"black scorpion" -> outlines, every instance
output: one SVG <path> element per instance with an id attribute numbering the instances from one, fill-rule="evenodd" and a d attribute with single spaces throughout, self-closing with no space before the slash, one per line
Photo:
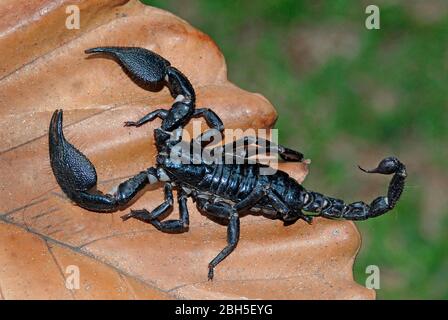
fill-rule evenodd
<path id="1" fill-rule="evenodd" d="M 195 92 L 188 78 L 158 54 L 142 48 L 126 47 L 102 47 L 86 50 L 86 53 L 101 53 L 114 57 L 134 79 L 146 85 L 166 83 L 175 101 L 170 110 L 158 109 L 148 114 L 136 122 L 126 122 L 125 126 L 139 126 L 158 117 L 162 120 L 161 127 L 154 130 L 155 139 L 158 152 L 155 166 L 142 171 L 119 185 L 115 194 L 104 194 L 96 190 L 97 177 L 95 168 L 86 156 L 64 138 L 62 127 L 62 110 L 56 110 L 51 119 L 49 131 L 49 149 L 52 170 L 60 187 L 67 196 L 78 205 L 88 210 L 99 212 L 112 212 L 123 208 L 146 185 L 160 181 L 164 182 L 165 201 L 150 212 L 146 210 L 132 210 L 121 218 L 125 220 L 134 218 L 153 225 L 162 232 L 186 232 L 189 227 L 189 216 L 186 198 L 191 197 L 200 210 L 211 216 L 228 220 L 227 245 L 209 264 L 208 278 L 212 280 L 215 267 L 233 251 L 237 244 L 240 232 L 240 214 L 244 211 L 255 213 L 260 211 L 266 216 L 289 223 L 302 219 L 310 223 L 314 215 L 332 219 L 363 220 L 381 215 L 394 208 L 403 190 L 406 176 L 406 167 L 395 157 L 387 157 L 373 170 L 360 169 L 368 173 L 393 174 L 386 196 L 379 196 L 369 204 L 360 201 L 348 204 L 341 200 L 307 190 L 285 172 L 279 170 L 270 175 L 261 175 L 261 169 L 266 165 L 258 163 L 212 163 L 186 164 L 170 157 L 173 147 L 180 142 L 179 138 L 174 138 L 176 130 L 182 129 L 193 117 L 203 116 L 211 128 L 222 132 L 224 126 L 219 117 L 209 108 L 195 109 Z M 244 137 L 243 141 L 245 146 L 250 144 L 257 145 L 266 143 L 276 150 L 282 159 L 289 161 L 303 161 L 303 155 L 299 152 L 253 137 Z M 179 219 L 160 221 L 162 216 L 173 206 L 173 187 L 177 188 L 177 198 L 180 214 Z M 236 144 L 232 143 L 232 151 L 236 152 Z"/>

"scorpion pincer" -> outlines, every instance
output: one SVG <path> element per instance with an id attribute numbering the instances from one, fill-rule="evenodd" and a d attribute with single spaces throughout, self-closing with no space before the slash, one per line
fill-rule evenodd
<path id="1" fill-rule="evenodd" d="M 262 174 L 262 170 L 266 165 L 258 163 L 211 163 L 203 161 L 199 163 L 185 163 L 171 157 L 174 147 L 181 141 L 172 138 L 174 132 L 182 128 L 194 117 L 203 116 L 211 128 L 222 132 L 224 126 L 219 117 L 209 108 L 195 109 L 195 92 L 187 77 L 156 53 L 140 48 L 104 47 L 86 50 L 87 53 L 101 53 L 113 56 L 133 78 L 147 85 L 166 82 L 175 101 L 169 110 L 159 109 L 152 112 L 135 122 L 126 122 L 124 126 L 139 126 L 158 117 L 162 119 L 161 127 L 154 131 L 155 141 L 158 151 L 156 165 L 137 174 L 119 185 L 115 194 L 104 194 L 96 190 L 97 177 L 95 169 L 86 156 L 64 138 L 62 127 L 62 110 L 56 110 L 50 122 L 49 135 L 49 146 L 51 165 L 54 174 L 59 185 L 68 198 L 85 209 L 97 212 L 112 212 L 125 207 L 145 185 L 163 181 L 165 198 L 164 202 L 151 211 L 145 210 L 132 210 L 122 217 L 123 221 L 132 218 L 151 224 L 161 231 L 174 233 L 185 232 L 189 227 L 189 218 L 187 199 L 191 197 L 200 210 L 210 216 L 223 219 L 228 222 L 227 233 L 227 245 L 209 264 L 208 278 L 213 279 L 214 268 L 232 252 L 238 243 L 240 231 L 240 215 L 243 211 L 256 214 L 261 211 L 263 215 L 273 219 L 279 219 L 289 224 L 301 219 L 310 223 L 315 216 L 333 219 L 362 220 L 382 215 L 394 208 L 403 191 L 406 175 L 406 166 L 395 157 L 388 157 L 382 160 L 374 170 L 360 169 L 366 172 L 389 175 L 393 174 L 386 196 L 379 196 L 369 204 L 360 201 L 348 204 L 341 200 L 307 190 L 285 172 L 278 170 L 273 174 L 268 175 Z M 254 137 L 244 137 L 243 144 L 268 145 L 276 151 L 282 159 L 289 161 L 303 161 L 303 153 Z M 174 205 L 173 188 L 177 188 L 177 197 L 179 212 L 179 219 L 165 220 L 161 221 L 161 217 Z M 237 152 L 237 143 L 232 143 L 232 152 Z"/>

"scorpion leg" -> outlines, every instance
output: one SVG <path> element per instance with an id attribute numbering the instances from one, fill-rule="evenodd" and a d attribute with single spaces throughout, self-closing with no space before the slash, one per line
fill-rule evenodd
<path id="1" fill-rule="evenodd" d="M 151 168 L 141 172 L 119 185 L 115 194 L 104 194 L 98 191 L 93 190 L 97 183 L 97 175 L 94 167 L 87 157 L 66 140 L 63 133 L 63 110 L 56 110 L 53 114 L 50 124 L 49 131 L 49 153 L 51 166 L 56 180 L 63 191 L 70 199 L 80 206 L 88 210 L 99 212 L 110 212 L 118 210 L 120 206 L 124 205 L 134 198 L 138 192 L 146 185 L 157 181 L 155 168 Z"/>
<path id="2" fill-rule="evenodd" d="M 148 122 L 152 121 L 157 117 L 163 120 L 164 119 L 166 118 L 168 114 L 168 110 L 162 109 L 158 109 L 149 113 L 137 121 L 136 122 L 132 121 L 126 121 L 124 124 L 125 127 L 128 127 L 133 126 L 138 127 Z"/>
<path id="3" fill-rule="evenodd" d="M 163 232 L 173 232 L 177 233 L 187 231 L 189 226 L 189 216 L 187 204 L 187 197 L 185 193 L 181 192 L 178 196 L 179 211 L 180 213 L 180 219 L 167 220 L 160 222 L 157 220 L 153 221 L 153 225 L 158 229 Z"/>
<path id="4" fill-rule="evenodd" d="M 238 211 L 242 211 L 250 208 L 256 205 L 264 196 L 268 194 L 269 190 L 267 187 L 264 187 L 260 185 L 257 185 L 248 196 L 233 206 Z"/>
<path id="5" fill-rule="evenodd" d="M 272 205 L 276 211 L 280 213 L 283 221 L 288 224 L 293 222 L 301 218 L 307 222 L 310 223 L 312 222 L 312 217 L 308 216 L 305 216 L 303 213 L 292 210 L 284 203 L 274 190 L 270 189 L 268 190 L 267 191 L 267 196 L 270 200 Z"/>
<path id="6" fill-rule="evenodd" d="M 240 225 L 238 212 L 254 206 L 258 201 L 266 195 L 266 189 L 261 186 L 257 186 L 247 197 L 233 206 L 225 202 L 217 202 L 213 203 L 207 200 L 202 200 L 198 199 L 198 207 L 213 216 L 226 219 L 229 221 L 227 232 L 227 245 L 209 264 L 208 280 L 212 280 L 214 275 L 214 268 L 230 254 L 235 248 L 239 239 L 240 229 Z"/>
<path id="7" fill-rule="evenodd" d="M 252 143 L 259 145 L 265 146 L 268 150 L 272 150 L 278 152 L 279 155 L 283 160 L 288 161 L 294 161 L 292 162 L 298 161 L 298 162 L 303 160 L 304 156 L 302 153 L 283 146 L 278 144 L 273 143 L 270 141 L 262 138 L 256 137 L 252 137 Z M 250 138 L 249 141 L 250 143 Z"/>
<path id="8" fill-rule="evenodd" d="M 198 108 L 200 109 L 196 109 L 193 115 L 193 117 L 204 117 L 204 118 L 209 126 L 209 127 L 218 131 L 221 132 L 224 130 L 224 126 L 222 121 L 214 111 L 208 108 Z"/>
<path id="9" fill-rule="evenodd" d="M 133 210 L 128 214 L 121 217 L 124 221 L 130 218 L 135 218 L 144 222 L 150 223 L 154 225 L 157 229 L 163 232 L 167 232 L 171 233 L 178 232 L 183 232 L 187 230 L 189 226 L 189 216 L 187 204 L 187 196 L 185 192 L 181 191 L 179 192 L 178 197 L 179 210 L 180 214 L 180 219 L 167 220 L 160 222 L 157 218 L 167 211 L 172 205 L 173 199 L 171 188 L 168 192 L 166 189 L 166 199 L 164 203 L 150 213 L 146 210 Z M 171 203 L 166 204 L 168 199 Z"/>
<path id="10" fill-rule="evenodd" d="M 192 117 L 204 117 L 208 125 L 212 129 L 209 129 L 202 133 L 197 137 L 195 139 L 191 139 L 191 144 L 197 146 L 198 148 L 193 147 L 193 151 L 198 149 L 202 151 L 202 148 L 206 146 L 211 144 L 210 139 L 216 137 L 218 132 L 221 139 L 221 135 L 220 133 L 224 130 L 224 126 L 221 119 L 217 115 L 214 111 L 208 108 L 199 108 L 201 109 L 196 109 Z M 216 143 L 216 141 L 213 142 Z"/>
<path id="11" fill-rule="evenodd" d="M 220 163 L 226 163 L 249 164 L 251 160 L 253 160 L 256 164 L 256 158 L 252 159 L 247 147 L 250 145 L 260 145 L 266 147 L 262 153 L 259 149 L 254 150 L 259 154 L 277 152 L 283 160 L 287 161 L 296 162 L 302 161 L 304 157 L 302 153 L 274 143 L 270 141 L 261 138 L 250 136 L 245 137 L 230 143 L 210 149 L 210 156 L 212 160 L 216 160 Z M 191 146 L 198 146 L 192 149 L 202 154 L 203 148 L 221 141 L 209 140 L 216 137 L 216 130 L 210 129 L 201 134 L 196 138 L 191 140 Z"/>
<path id="12" fill-rule="evenodd" d="M 218 142 L 215 140 L 218 136 L 218 140 L 221 141 L 222 134 L 213 128 L 205 131 L 200 134 L 195 138 L 190 140 L 188 147 L 190 151 L 189 155 L 193 163 L 202 163 L 200 162 L 209 163 L 219 163 L 220 159 L 215 159 L 212 155 L 212 153 L 210 153 L 211 158 L 209 159 L 208 155 L 204 153 L 205 147 L 209 145 Z"/>
<path id="13" fill-rule="evenodd" d="M 246 136 L 242 138 L 227 144 L 223 146 L 217 147 L 214 152 L 224 152 L 223 155 L 230 149 L 233 155 L 239 149 L 244 148 L 244 153 L 243 158 L 247 155 L 246 148 L 250 145 L 257 145 L 266 148 L 265 152 L 269 153 L 272 152 L 278 152 L 279 156 L 285 161 L 298 162 L 303 160 L 304 156 L 302 153 L 274 143 L 268 140 L 258 137 L 250 136 Z"/>
<path id="14" fill-rule="evenodd" d="M 273 190 L 269 189 L 267 193 L 267 195 L 271 202 L 271 204 L 276 211 L 282 214 L 282 216 L 286 216 L 290 211 L 290 209 L 280 198 Z"/>
<path id="15" fill-rule="evenodd" d="M 227 229 L 227 245 L 209 264 L 208 279 L 212 281 L 214 274 L 214 268 L 232 252 L 235 248 L 238 242 L 240 233 L 240 223 L 238 214 L 236 209 L 229 204 L 224 202 L 220 202 L 214 203 L 207 202 L 203 205 L 202 209 L 211 215 L 221 218 L 228 219 L 229 223 Z"/>
<path id="16" fill-rule="evenodd" d="M 224 126 L 220 118 L 210 109 L 204 108 L 196 109 L 191 117 L 198 117 L 203 116 L 210 128 L 204 132 L 200 134 L 197 138 L 190 140 L 190 145 L 186 146 L 192 151 L 193 158 L 202 159 L 202 149 L 207 145 L 212 143 L 208 141 L 212 138 L 216 138 L 219 134 L 219 138 L 221 138 L 221 133 L 224 129 Z M 183 136 L 179 135 L 178 139 L 174 139 L 171 143 L 172 146 L 182 141 L 182 137 Z M 169 111 L 175 115 L 177 106 L 173 105 L 173 108 Z M 179 127 L 179 124 L 175 125 L 170 125 L 170 128 L 174 128 Z M 163 128 L 163 123 L 162 124 L 162 130 Z"/>
<path id="17" fill-rule="evenodd" d="M 122 220 L 125 221 L 131 218 L 134 218 L 141 221 L 148 223 L 154 224 L 154 222 L 157 218 L 165 213 L 172 208 L 173 204 L 173 198 L 172 187 L 171 183 L 166 183 L 164 187 L 164 191 L 165 199 L 163 203 L 158 206 L 150 212 L 146 209 L 136 210 L 131 210 L 128 214 L 121 216 Z"/>

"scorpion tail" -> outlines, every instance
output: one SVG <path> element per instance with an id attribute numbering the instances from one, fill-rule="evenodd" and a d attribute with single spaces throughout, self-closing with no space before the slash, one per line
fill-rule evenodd
<path id="1" fill-rule="evenodd" d="M 51 166 L 55 177 L 59 185 L 63 191 L 70 199 L 83 208 L 94 211 L 112 211 L 116 209 L 117 205 L 117 201 L 114 196 L 89 192 L 89 190 L 95 188 L 97 181 L 97 176 L 96 171 L 89 159 L 65 139 L 62 128 L 63 113 L 62 110 L 56 110 L 51 118 L 49 130 L 49 153 Z"/>
<path id="2" fill-rule="evenodd" d="M 399 161 L 396 157 L 389 157 L 382 160 L 376 168 L 371 170 L 366 170 L 360 167 L 361 170 L 367 173 L 376 173 L 388 175 L 394 174 L 389 184 L 387 196 L 382 196 L 378 197 L 369 204 L 360 201 L 349 204 L 345 204 L 342 200 L 327 197 L 315 192 L 307 192 L 309 197 L 303 209 L 306 211 L 319 213 L 323 217 L 334 219 L 357 220 L 364 220 L 370 218 L 379 216 L 393 209 L 398 201 L 401 195 L 405 185 L 405 180 L 407 176 L 405 165 Z"/>
<path id="3" fill-rule="evenodd" d="M 86 54 L 105 54 L 111 56 L 118 61 L 129 75 L 138 82 L 146 86 L 153 87 L 165 80 L 168 82 L 171 94 L 176 99 L 180 94 L 183 98 L 179 100 L 186 99 L 194 104 L 195 100 L 195 93 L 191 84 L 185 75 L 177 69 L 171 66 L 169 61 L 157 54 L 149 50 L 137 47 L 98 47 L 85 50 Z"/>

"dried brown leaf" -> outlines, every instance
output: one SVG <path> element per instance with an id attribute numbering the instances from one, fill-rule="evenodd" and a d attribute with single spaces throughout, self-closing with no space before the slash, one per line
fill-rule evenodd
<path id="1" fill-rule="evenodd" d="M 212 107 L 223 120 L 227 128 L 269 128 L 275 123 L 276 111 L 263 96 L 242 90 L 227 81 L 226 66 L 222 55 L 212 39 L 171 14 L 133 1 L 76 1 L 81 9 L 82 24 L 80 30 L 66 30 L 65 25 L 65 7 L 74 1 L 21 0 L 13 2 L 16 15 L 10 12 L 12 1 L 4 1 L 0 6 L 0 57 L 0 116 L 2 120 L 0 147 L 0 297 L 4 299 L 71 299 L 270 298 L 294 299 L 301 298 L 372 298 L 375 294 L 355 283 L 352 276 L 353 261 L 360 244 L 359 234 L 352 223 L 317 219 L 311 227 L 302 222 L 286 227 L 279 221 L 273 221 L 256 216 L 243 217 L 241 238 L 236 251 L 218 267 L 214 282 L 207 281 L 207 264 L 225 244 L 226 229 L 201 215 L 191 203 L 191 224 L 189 233 L 177 235 L 160 233 L 151 226 L 137 221 L 122 222 L 118 216 L 123 213 L 97 214 L 86 211 L 69 202 L 58 187 L 49 167 L 47 133 L 51 113 L 59 107 L 65 110 L 65 135 L 82 149 L 97 167 L 100 190 L 108 191 L 125 178 L 153 164 L 155 152 L 151 131 L 159 125 L 157 121 L 142 128 L 124 128 L 123 121 L 136 119 L 157 107 L 169 107 L 173 101 L 166 88 L 159 92 L 149 92 L 133 83 L 115 62 L 108 59 L 86 59 L 83 51 L 87 48 L 106 45 L 139 46 L 153 50 L 164 56 L 189 77 L 197 90 L 198 106 Z M 162 199 L 161 189 L 156 187 L 148 190 L 132 204 L 132 208 L 154 208 Z M 76 265 L 80 271 L 80 289 L 66 288 L 67 266 Z M 282 167 L 301 181 L 306 175 L 307 167 L 297 164 L 286 164 Z"/>

